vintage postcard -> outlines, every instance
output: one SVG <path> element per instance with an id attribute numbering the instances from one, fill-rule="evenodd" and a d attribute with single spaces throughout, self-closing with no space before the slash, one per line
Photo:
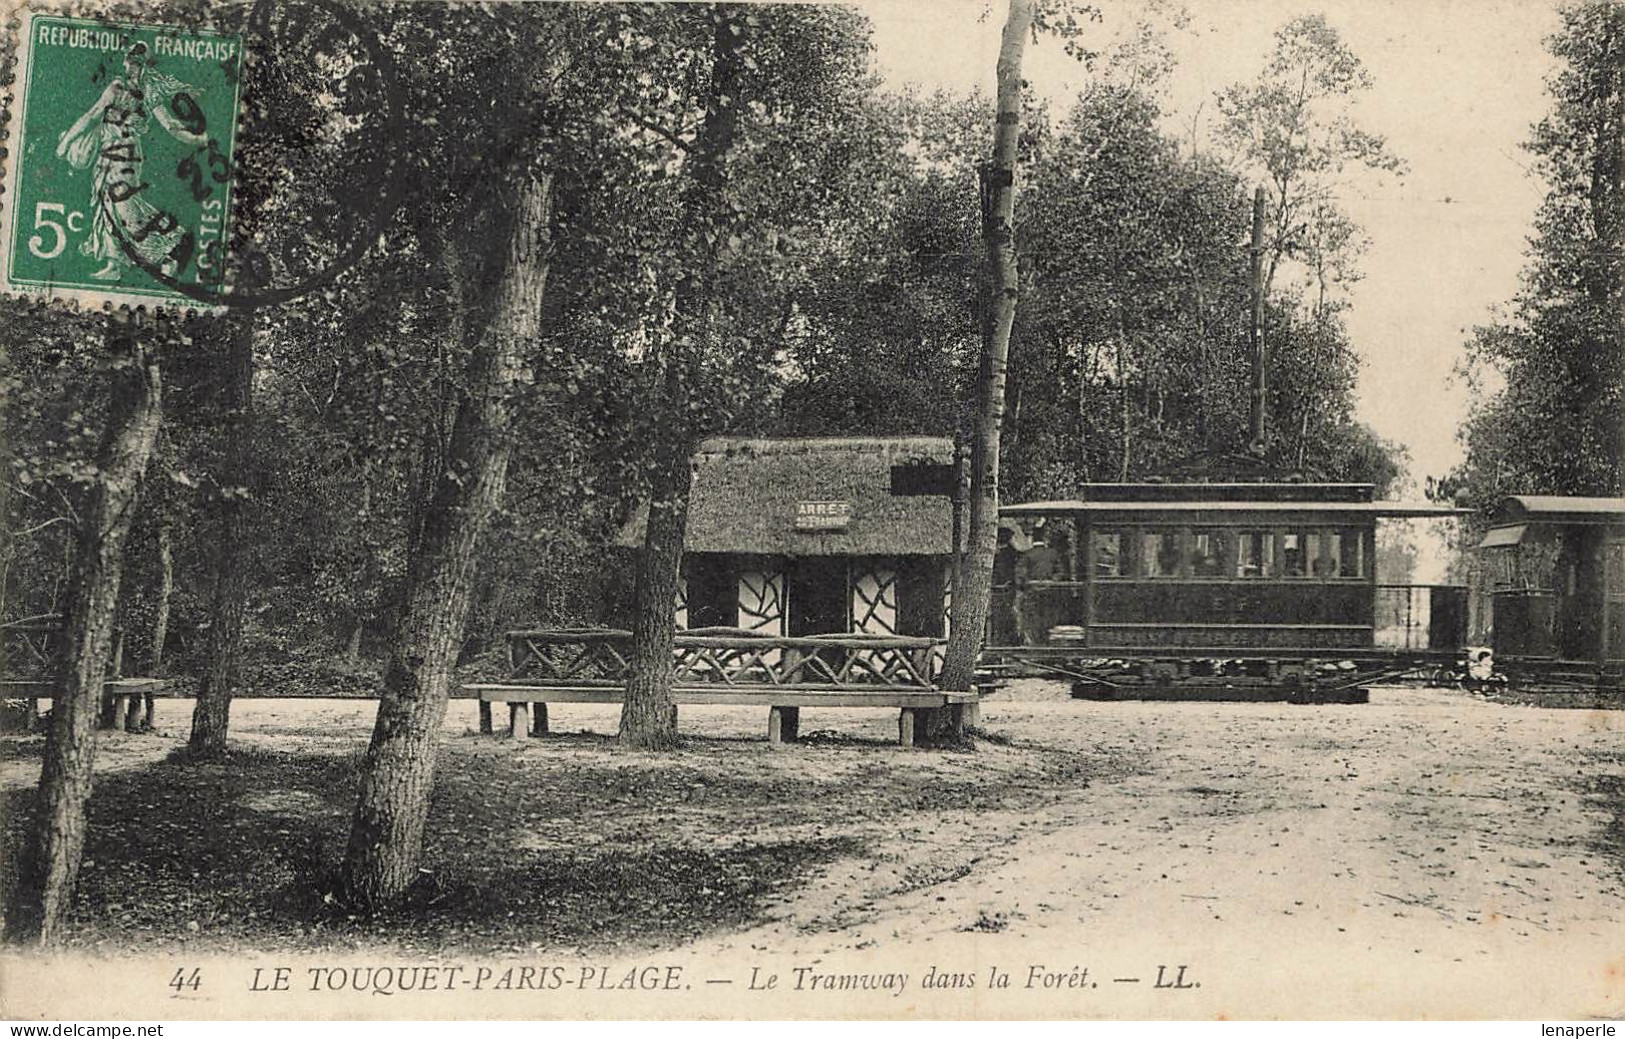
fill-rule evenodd
<path id="1" fill-rule="evenodd" d="M 1625 7 L 1616 0 L 868 0 L 848 4 L 46 1 L 6 6 L 0 42 L 0 508 L 0 1018 L 28 1021 L 702 1019 L 1613 1019 L 1625 1014 Z"/>

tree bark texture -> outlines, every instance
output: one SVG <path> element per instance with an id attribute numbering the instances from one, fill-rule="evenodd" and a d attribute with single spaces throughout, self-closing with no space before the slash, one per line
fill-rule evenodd
<path id="1" fill-rule="evenodd" d="M 1251 308 L 1248 334 L 1251 366 L 1249 452 L 1258 457 L 1264 456 L 1267 440 L 1267 360 L 1263 332 L 1263 308 L 1267 286 L 1263 276 L 1265 197 L 1265 189 L 1260 185 L 1255 190 L 1252 212 L 1250 259 Z"/>
<path id="2" fill-rule="evenodd" d="M 1118 480 L 1126 483 L 1129 474 L 1132 442 L 1131 401 L 1127 368 L 1127 340 L 1121 304 L 1116 307 L 1116 331 L 1115 335 L 1116 361 L 1119 395 L 1120 443 Z"/>
<path id="3" fill-rule="evenodd" d="M 673 691 L 674 611 L 687 521 L 691 474 L 687 439 L 678 438 L 660 453 L 644 540 L 638 557 L 629 676 L 619 727 L 619 738 L 624 744 L 646 749 L 669 749 L 677 744 L 677 719 Z"/>
<path id="4" fill-rule="evenodd" d="M 472 598 L 478 542 L 503 496 L 511 448 L 511 396 L 525 352 L 537 340 L 551 252 L 551 179 L 546 174 L 524 173 L 516 189 L 514 227 L 490 320 L 474 347 L 444 460 L 429 496 L 419 507 L 421 518 L 410 554 L 405 603 L 391 633 L 378 714 L 363 769 L 358 800 L 339 881 L 347 903 L 370 910 L 399 897 L 417 876 L 434 775 L 438 735 Z"/>
<path id="5" fill-rule="evenodd" d="M 252 486 L 252 388 L 254 373 L 252 313 L 230 317 L 228 367 L 224 387 L 226 422 L 224 454 L 216 483 L 214 549 L 209 631 L 206 642 L 206 661 L 193 714 L 189 748 L 192 754 L 207 757 L 225 753 L 232 697 L 240 680 L 243 633 L 248 597 L 248 574 L 244 559 L 249 535 L 245 499 L 234 490 L 241 485 Z"/>
<path id="6" fill-rule="evenodd" d="M 952 603 L 952 623 L 940 684 L 951 691 L 970 690 L 990 607 L 992 573 L 997 544 L 999 497 L 1000 435 L 1004 406 L 1005 371 L 1018 298 L 1018 273 L 1013 221 L 1015 196 L 1014 173 L 1021 114 L 1021 67 L 1026 41 L 1032 30 L 1032 0 L 1010 0 L 997 63 L 997 110 L 992 161 L 982 170 L 984 209 L 983 232 L 988 280 L 992 289 L 989 296 L 990 315 L 978 377 L 976 418 L 971 441 L 971 484 L 966 547 Z"/>
<path id="7" fill-rule="evenodd" d="M 674 601 L 686 537 L 692 450 L 697 440 L 690 416 L 692 390 L 702 376 L 700 359 L 712 330 L 715 307 L 712 292 L 718 252 L 715 243 L 726 239 L 728 162 L 736 137 L 739 82 L 743 71 L 744 11 L 736 5 L 721 5 L 714 11 L 713 64 L 704 119 L 687 160 L 694 168 L 684 196 L 685 223 L 695 237 L 694 266 L 676 292 L 675 321 L 678 334 L 666 362 L 665 403 L 675 427 L 656 452 L 648 523 L 637 563 L 635 605 L 628 678 L 619 731 L 622 744 L 649 749 L 671 748 L 677 744 L 676 710 L 671 693 L 675 628 Z"/>
<path id="8" fill-rule="evenodd" d="M 49 945 L 58 936 L 69 906 L 87 833 L 86 807 L 93 785 L 93 763 L 99 703 L 113 650 L 113 630 L 126 542 L 138 501 L 141 479 L 153 451 L 161 418 L 162 383 L 158 362 L 147 343 L 151 328 L 139 331 L 110 318 L 107 332 L 114 363 L 107 423 L 98 454 L 99 479 L 83 521 L 72 575 L 64 647 L 39 786 L 37 814 L 21 862 L 21 871 L 7 926 L 11 939 Z"/>

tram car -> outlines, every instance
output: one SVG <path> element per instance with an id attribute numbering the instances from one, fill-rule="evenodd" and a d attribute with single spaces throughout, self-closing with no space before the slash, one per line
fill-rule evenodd
<path id="1" fill-rule="evenodd" d="M 1361 702 L 1372 682 L 1458 662 L 1466 639 L 1467 588 L 1449 586 L 1378 586 L 1375 552 L 1377 520 L 1461 516 L 1463 510 L 1437 504 L 1376 501 L 1368 483 L 1122 483 L 1085 485 L 1078 500 L 1012 504 L 1001 509 L 1001 536 L 985 662 L 1071 676 L 1076 696 L 1087 698 L 1273 699 Z M 1403 597 L 1409 622 L 1400 645 L 1378 645 L 1381 616 L 1397 597 Z"/>

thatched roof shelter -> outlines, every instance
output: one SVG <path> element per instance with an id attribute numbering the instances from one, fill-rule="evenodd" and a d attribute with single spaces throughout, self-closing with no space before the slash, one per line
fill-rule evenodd
<path id="1" fill-rule="evenodd" d="M 692 493 L 685 548 L 687 552 L 753 554 L 778 556 L 945 555 L 951 551 L 953 446 L 951 439 L 929 437 L 809 438 L 718 438 L 704 440 L 695 454 Z M 630 548 L 641 544 L 648 513 L 644 505 L 620 531 L 616 543 Z"/>

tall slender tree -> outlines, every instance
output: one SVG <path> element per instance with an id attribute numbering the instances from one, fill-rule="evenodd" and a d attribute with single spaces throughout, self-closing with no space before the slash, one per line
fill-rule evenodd
<path id="1" fill-rule="evenodd" d="M 416 877 L 434 774 L 438 738 L 474 588 L 474 561 L 480 538 L 502 499 L 512 445 L 510 428 L 511 400 L 525 351 L 539 337 L 542 302 L 551 256 L 552 175 L 531 161 L 520 160 L 517 168 L 503 171 L 511 225 L 488 325 L 475 331 L 465 377 L 456 381 L 455 415 L 447 448 L 429 483 L 429 497 L 422 502 L 410 555 L 404 608 L 392 631 L 379 708 L 362 775 L 361 787 L 340 879 L 347 901 L 372 908 L 398 897 Z"/>
<path id="2" fill-rule="evenodd" d="M 107 333 L 111 389 L 90 503 L 83 516 L 71 578 L 64 650 L 56 678 L 51 725 L 44 752 L 37 807 L 7 923 L 10 938 L 47 944 L 57 939 L 71 900 L 86 837 L 86 809 L 93 782 L 96 719 L 113 649 L 113 627 L 123 569 L 125 544 L 138 503 L 141 481 L 154 447 L 161 419 L 162 386 L 155 341 L 157 334 L 146 317 L 109 317 Z"/>
<path id="3" fill-rule="evenodd" d="M 254 458 L 251 446 L 253 437 L 254 313 L 238 313 L 216 325 L 224 331 L 225 353 L 221 400 L 225 423 L 225 444 L 218 477 L 214 482 L 212 500 L 214 520 L 211 542 L 213 569 L 206 661 L 194 708 L 189 745 L 190 752 L 204 758 L 225 752 L 232 698 L 240 677 L 244 626 L 249 594 L 249 575 L 244 559 L 248 530 L 245 487 Z"/>
<path id="4" fill-rule="evenodd" d="M 970 495 L 965 546 L 954 587 L 950 636 L 940 681 L 946 690 L 970 690 L 976 661 L 988 617 L 998 528 L 1000 453 L 1007 360 L 1019 294 L 1019 275 L 1014 234 L 1016 145 L 1021 126 L 1023 54 L 1034 22 L 1033 0 L 1010 0 L 997 63 L 997 97 L 992 156 L 981 172 L 984 244 L 989 311 L 977 380 L 976 407 L 970 449 Z"/>
<path id="5" fill-rule="evenodd" d="M 620 741 L 635 747 L 671 748 L 677 740 L 672 661 L 675 632 L 674 604 L 686 534 L 691 478 L 690 457 L 696 442 L 696 394 L 710 340 L 717 335 L 716 264 L 733 208 L 728 195 L 729 166 L 738 131 L 744 41 L 748 30 L 745 7 L 720 4 L 711 9 L 711 67 L 702 122 L 686 160 L 689 178 L 683 199 L 683 223 L 692 236 L 688 251 L 692 265 L 679 284 L 674 300 L 673 335 L 662 359 L 662 413 L 674 417 L 674 426 L 664 432 L 654 453 L 650 505 L 644 540 L 637 559 L 634 621 L 629 675 L 620 724 Z"/>

